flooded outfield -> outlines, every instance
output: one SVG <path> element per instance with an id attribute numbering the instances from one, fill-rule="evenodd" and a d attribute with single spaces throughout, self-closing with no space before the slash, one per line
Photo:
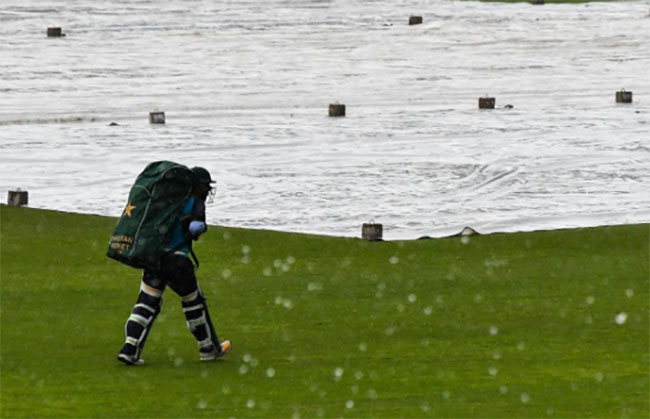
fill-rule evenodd
<path id="1" fill-rule="evenodd" d="M 208 167 L 218 179 L 218 197 L 208 210 L 208 221 L 215 224 L 350 236 L 359 236 L 362 222 L 383 222 L 385 239 L 447 235 L 470 225 L 481 232 L 529 230 L 650 221 L 649 68 L 650 21 L 647 2 L 530 5 L 470 2 L 360 1 L 285 1 L 169 2 L 164 5 L 151 1 L 98 3 L 84 0 L 56 7 L 50 2 L 8 0 L 0 13 L 0 194 L 18 187 L 29 190 L 31 207 L 119 216 L 132 182 L 148 162 L 164 159 Z M 614 93 L 624 88 L 634 92 L 633 104 L 615 104 Z M 486 94 L 497 98 L 495 110 L 478 110 L 477 98 Z M 166 125 L 149 125 L 148 113 L 156 109 L 166 111 Z M 347 117 L 327 117 L 329 103 L 345 103 Z M 62 26 L 65 38 L 49 39 L 44 35 L 49 26 Z M 408 26 L 408 16 L 423 15 L 423 25 Z"/>

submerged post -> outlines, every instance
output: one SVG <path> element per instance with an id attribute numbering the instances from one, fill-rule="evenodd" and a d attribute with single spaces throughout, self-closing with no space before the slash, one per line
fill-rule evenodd
<path id="1" fill-rule="evenodd" d="M 481 97 L 478 99 L 478 103 L 479 109 L 494 109 L 495 107 L 495 98 L 491 97 Z"/>
<path id="2" fill-rule="evenodd" d="M 62 33 L 62 29 L 59 27 L 48 27 L 47 30 L 47 37 L 59 37 L 66 36 Z"/>
<path id="3" fill-rule="evenodd" d="M 329 116 L 332 117 L 340 117 L 345 116 L 346 112 L 346 108 L 344 104 L 340 104 L 336 103 L 337 104 L 330 104 L 329 107 Z"/>
<path id="4" fill-rule="evenodd" d="M 159 111 L 149 112 L 149 122 L 152 124 L 165 124 L 165 113 Z"/>
<path id="5" fill-rule="evenodd" d="M 362 226 L 362 238 L 371 241 L 382 241 L 383 228 L 382 224 L 377 224 L 372 221 L 369 223 L 364 223 Z"/>
<path id="6" fill-rule="evenodd" d="M 28 204 L 28 191 L 23 191 L 18 188 L 17 190 L 8 192 L 8 206 L 22 206 Z"/>
<path id="7" fill-rule="evenodd" d="M 626 91 L 625 89 L 621 89 L 623 90 L 616 92 L 616 103 L 632 103 L 633 99 L 632 101 L 633 96 L 631 91 Z"/>

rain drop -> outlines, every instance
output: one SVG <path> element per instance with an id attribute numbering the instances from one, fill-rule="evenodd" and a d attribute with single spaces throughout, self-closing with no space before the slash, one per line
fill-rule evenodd
<path id="1" fill-rule="evenodd" d="M 231 275 L 232 274 L 230 270 L 228 269 L 224 269 L 221 274 L 224 279 L 228 279 Z"/>
<path id="2" fill-rule="evenodd" d="M 445 390 L 444 392 L 443 390 L 442 396 L 445 400 L 449 400 L 450 396 L 451 396 L 450 392 Z"/>
<path id="3" fill-rule="evenodd" d="M 623 312 L 620 313 L 615 316 L 615 322 L 619 325 L 623 325 L 627 320 L 627 314 Z"/>
<path id="4" fill-rule="evenodd" d="M 244 245 L 243 247 L 242 245 L 242 253 L 246 255 L 249 254 L 250 250 L 250 247 L 248 245 Z"/>
<path id="5" fill-rule="evenodd" d="M 495 350 L 493 353 L 493 359 L 497 360 L 501 359 L 502 355 L 500 351 L 499 350 Z"/>
<path id="6" fill-rule="evenodd" d="M 414 294 L 409 294 L 408 299 L 408 300 L 410 303 L 414 303 L 417 299 L 417 296 Z"/>
<path id="7" fill-rule="evenodd" d="M 508 387 L 504 385 L 501 385 L 499 388 L 500 393 L 502 394 L 506 394 L 508 391 Z"/>
<path id="8" fill-rule="evenodd" d="M 390 264 L 396 265 L 395 264 L 399 263 L 399 258 L 396 256 L 391 256 L 389 259 Z"/>
<path id="9" fill-rule="evenodd" d="M 354 408 L 354 404 L 355 405 L 353 400 L 349 400 L 347 401 L 346 402 L 346 408 L 349 409 L 350 409 Z"/>
<path id="10" fill-rule="evenodd" d="M 628 298 L 632 298 L 634 295 L 634 290 L 632 289 L 626 289 L 625 294 Z"/>
<path id="11" fill-rule="evenodd" d="M 530 399 L 530 397 L 527 393 L 523 393 L 520 395 L 520 399 L 522 403 L 528 403 Z"/>
<path id="12" fill-rule="evenodd" d="M 357 380 L 361 380 L 363 377 L 364 376 L 362 371 L 359 371 L 355 372 L 355 377 Z"/>
<path id="13" fill-rule="evenodd" d="M 526 344 L 522 341 L 521 341 L 517 343 L 517 349 L 520 350 L 524 350 L 526 348 Z"/>
<path id="14" fill-rule="evenodd" d="M 336 381 L 339 381 L 343 375 L 344 373 L 344 372 L 343 368 L 339 367 L 337 367 L 334 371 L 334 377 Z"/>
<path id="15" fill-rule="evenodd" d="M 378 397 L 378 393 L 373 389 L 369 389 L 367 393 L 368 397 L 372 400 L 376 400 Z"/>
<path id="16" fill-rule="evenodd" d="M 239 368 L 239 370 L 238 370 L 240 375 L 244 375 L 248 373 L 249 369 L 249 368 L 246 364 L 242 364 Z"/>
<path id="17" fill-rule="evenodd" d="M 495 367 L 490 367 L 488 370 L 488 372 L 490 375 L 494 377 L 495 376 L 498 374 L 498 369 Z"/>
<path id="18" fill-rule="evenodd" d="M 423 309 L 423 313 L 427 316 L 431 315 L 433 310 L 432 311 L 432 307 L 428 306 Z"/>
<path id="19" fill-rule="evenodd" d="M 308 284 L 308 291 L 318 291 L 322 290 L 322 284 L 312 282 Z"/>
<path id="20" fill-rule="evenodd" d="M 589 297 L 586 297 L 586 303 L 589 305 L 594 304 L 595 300 L 595 297 L 591 296 L 587 296 Z"/>
<path id="21" fill-rule="evenodd" d="M 359 351 L 364 352 L 367 350 L 367 344 L 363 342 L 360 342 L 358 346 Z"/>
<path id="22" fill-rule="evenodd" d="M 267 377 L 272 378 L 275 376 L 275 369 L 271 367 L 269 367 L 266 371 L 266 373 Z"/>
<path id="23" fill-rule="evenodd" d="M 246 404 L 247 408 L 251 409 L 251 408 L 255 407 L 255 400 L 251 399 L 248 399 Z"/>
<path id="24" fill-rule="evenodd" d="M 491 326 L 489 330 L 490 335 L 492 336 L 496 336 L 498 333 L 498 327 L 496 326 Z"/>
<path id="25" fill-rule="evenodd" d="M 594 377 L 598 382 L 602 382 L 604 378 L 604 374 L 601 372 L 597 372 Z"/>
<path id="26" fill-rule="evenodd" d="M 268 267 L 267 267 L 263 269 L 263 275 L 266 276 L 271 276 L 272 272 L 272 269 Z"/>
<path id="27" fill-rule="evenodd" d="M 243 361 L 246 363 L 249 363 L 251 361 L 252 357 L 250 354 L 246 353 L 243 357 Z"/>
<path id="28" fill-rule="evenodd" d="M 183 365 L 184 361 L 183 358 L 178 357 L 178 358 L 175 359 L 174 362 L 175 367 L 179 367 Z"/>
<path id="29" fill-rule="evenodd" d="M 207 406 L 207 402 L 204 400 L 200 400 L 197 404 L 197 408 L 201 410 L 205 409 Z"/>

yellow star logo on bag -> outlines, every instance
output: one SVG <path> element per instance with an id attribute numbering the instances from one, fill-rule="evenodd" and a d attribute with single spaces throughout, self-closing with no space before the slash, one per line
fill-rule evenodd
<path id="1" fill-rule="evenodd" d="M 130 217 L 132 216 L 131 212 L 137 207 L 135 206 L 134 206 L 129 202 L 126 207 L 124 211 L 124 214 Z"/>

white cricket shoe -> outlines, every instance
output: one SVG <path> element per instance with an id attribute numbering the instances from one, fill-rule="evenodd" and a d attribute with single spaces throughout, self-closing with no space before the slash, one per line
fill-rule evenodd
<path id="1" fill-rule="evenodd" d="M 139 358 L 135 358 L 135 356 L 126 354 L 120 353 L 117 358 L 117 360 L 127 365 L 135 366 L 144 364 L 145 362 L 144 360 Z"/>

